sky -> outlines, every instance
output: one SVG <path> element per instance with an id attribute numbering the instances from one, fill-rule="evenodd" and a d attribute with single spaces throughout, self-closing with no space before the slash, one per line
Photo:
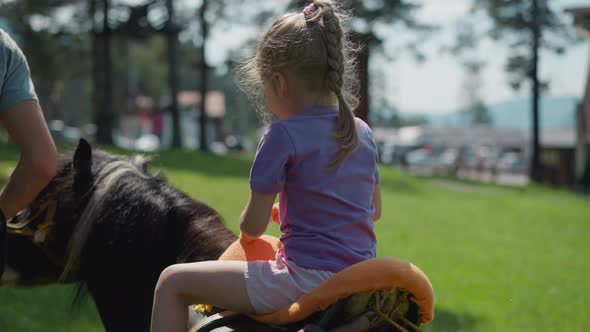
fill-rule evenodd
<path id="1" fill-rule="evenodd" d="M 438 50 L 440 43 L 453 37 L 453 23 L 466 14 L 471 0 L 425 0 L 418 15 L 419 19 L 441 25 L 441 31 L 425 47 L 428 59 L 423 63 L 418 63 L 408 56 L 403 56 L 394 63 L 383 67 L 388 78 L 386 85 L 390 102 L 403 112 L 420 112 L 439 113 L 455 111 L 461 108 L 465 102 L 463 87 L 465 80 L 465 75 L 459 62 L 447 55 L 439 55 Z M 562 56 L 545 53 L 541 54 L 540 64 L 541 78 L 550 81 L 549 95 L 582 96 L 588 68 L 590 64 L 590 40 L 587 39 L 571 48 Z M 488 62 L 481 76 L 482 87 L 480 92 L 484 102 L 491 104 L 529 95 L 526 89 L 516 92 L 511 89 L 503 69 L 508 50 L 502 44 L 488 40 L 482 46 L 478 53 Z M 570 0 L 551 0 L 550 4 L 560 11 L 566 8 L 588 5 L 588 1 Z"/>

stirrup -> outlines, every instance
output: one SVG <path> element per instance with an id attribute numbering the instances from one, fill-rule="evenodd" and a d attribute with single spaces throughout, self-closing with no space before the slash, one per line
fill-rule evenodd
<path id="1" fill-rule="evenodd" d="M 407 332 L 411 331 L 420 332 L 424 332 L 419 326 L 420 318 L 417 312 L 417 305 L 410 300 L 411 294 L 405 290 L 397 288 L 394 292 L 389 292 L 384 290 L 376 291 L 365 299 L 360 300 L 361 304 L 366 301 L 366 307 L 369 313 L 370 329 L 387 326 L 395 328 L 398 332 Z"/>
<path id="2" fill-rule="evenodd" d="M 223 311 L 212 315 L 202 320 L 197 324 L 191 328 L 189 332 L 208 332 L 223 326 L 227 324 L 240 315 L 239 313 L 228 311 Z"/>

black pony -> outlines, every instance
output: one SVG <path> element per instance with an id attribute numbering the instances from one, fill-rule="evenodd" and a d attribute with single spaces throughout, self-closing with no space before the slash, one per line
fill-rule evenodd
<path id="1" fill-rule="evenodd" d="M 220 215 L 211 208 L 169 185 L 160 174 L 153 175 L 148 172 L 148 160 L 140 157 L 130 158 L 92 150 L 87 141 L 81 140 L 74 153 L 60 154 L 57 175 L 26 210 L 10 221 L 17 233 L 9 234 L 7 242 L 7 270 L 2 280 L 22 285 L 40 284 L 61 281 L 79 283 L 78 301 L 86 291 L 93 297 L 106 331 L 149 331 L 153 294 L 160 272 L 166 267 L 174 263 L 215 260 L 237 237 L 223 225 Z"/>
<path id="2" fill-rule="evenodd" d="M 169 185 L 161 174 L 151 174 L 148 170 L 148 159 L 141 157 L 130 158 L 92 150 L 87 141 L 81 140 L 74 153 L 67 153 L 59 156 L 57 175 L 28 207 L 9 222 L 10 231 L 7 241 L 6 270 L 0 281 L 0 285 L 9 282 L 19 285 L 32 285 L 59 282 L 75 282 L 79 285 L 74 304 L 78 303 L 87 292 L 91 295 L 107 332 L 149 331 L 154 290 L 161 271 L 168 266 L 177 263 L 216 260 L 237 237 L 223 225 L 220 215 L 211 208 Z M 203 321 L 198 326 L 208 325 L 210 331 L 217 326 L 224 326 L 223 331 L 258 331 L 262 332 L 293 331 L 314 331 L 317 322 L 323 326 L 339 326 L 351 317 L 338 316 L 339 304 L 324 313 L 319 313 L 306 321 L 314 323 L 301 330 L 306 322 L 300 322 L 284 327 L 273 327 L 258 323 L 244 316 L 233 316 L 227 320 Z M 411 302 L 410 318 L 414 323 L 419 321 L 417 306 Z M 192 327 L 199 322 L 194 310 L 190 310 Z M 352 323 L 345 331 L 357 331 Z"/>

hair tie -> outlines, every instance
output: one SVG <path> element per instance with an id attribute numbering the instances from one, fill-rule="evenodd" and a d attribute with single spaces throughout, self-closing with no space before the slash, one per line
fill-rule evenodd
<path id="1" fill-rule="evenodd" d="M 312 3 L 305 7 L 303 11 L 305 20 L 308 21 L 312 22 L 316 22 L 319 20 L 319 16 L 314 18 L 313 17 L 316 13 L 318 9 L 317 5 L 314 3 Z"/>

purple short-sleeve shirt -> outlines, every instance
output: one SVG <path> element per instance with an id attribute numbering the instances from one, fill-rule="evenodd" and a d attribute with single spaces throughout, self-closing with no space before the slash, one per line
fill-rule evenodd
<path id="1" fill-rule="evenodd" d="M 338 146 L 334 137 L 338 112 L 336 107 L 318 107 L 310 108 L 287 119 L 280 120 L 271 124 L 260 142 L 250 177 L 251 191 L 263 193 L 280 193 L 281 239 L 286 257 L 301 267 L 336 272 L 361 261 L 375 257 L 376 243 L 372 218 L 374 211 L 372 199 L 375 186 L 380 181 L 377 165 L 377 151 L 370 128 L 360 118 L 355 121 L 360 143 L 356 152 L 334 169 L 329 169 L 328 163 L 334 159 Z"/>

